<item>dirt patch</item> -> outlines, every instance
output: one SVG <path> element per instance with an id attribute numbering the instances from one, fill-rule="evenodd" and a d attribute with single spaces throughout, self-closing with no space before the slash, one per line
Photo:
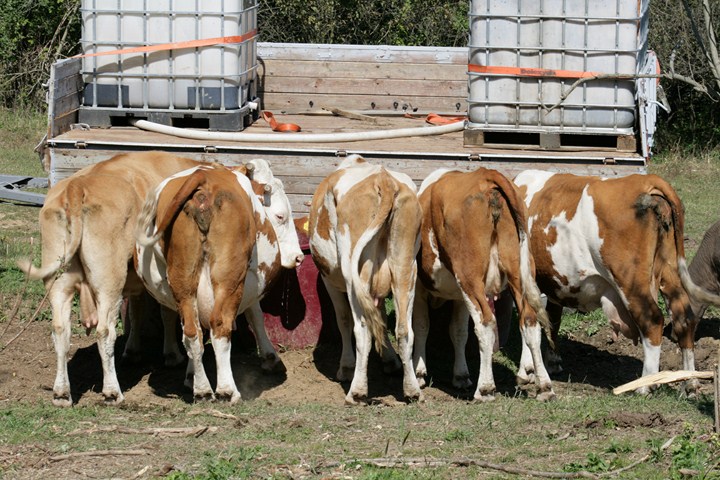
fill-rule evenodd
<path id="1" fill-rule="evenodd" d="M 267 375 L 260 368 L 260 361 L 254 353 L 254 343 L 245 337 L 233 338 L 233 368 L 243 399 L 263 399 L 273 402 L 314 402 L 341 405 L 348 386 L 334 380 L 339 360 L 340 350 L 338 344 L 324 344 L 314 348 L 284 351 L 279 353 L 288 371 L 283 375 Z M 553 377 L 557 394 L 571 394 L 596 389 L 605 391 L 638 378 L 642 369 L 642 348 L 623 338 L 612 343 L 609 327 L 604 327 L 591 337 L 581 333 L 560 340 L 564 371 Z M 35 322 L 0 355 L 0 402 L 51 400 L 56 364 L 49 322 Z M 163 365 L 160 331 L 158 327 L 146 334 L 144 357 L 140 364 L 123 364 L 120 359 L 126 337 L 119 335 L 116 347 L 118 377 L 127 402 L 161 404 L 166 400 L 180 398 L 191 403 L 191 395 L 183 386 L 184 366 L 170 368 Z M 102 372 L 94 334 L 87 336 L 78 328 L 71 338 L 72 346 L 68 368 L 75 402 L 81 405 L 101 401 Z M 450 384 L 452 348 L 449 340 L 441 340 L 429 353 L 428 361 L 432 383 L 424 392 L 430 398 L 471 398 L 473 391 L 458 391 Z M 696 366 L 698 370 L 711 370 L 718 359 L 718 339 L 720 335 L 720 318 L 710 318 L 702 320 L 696 347 Z M 379 402 L 393 404 L 402 401 L 401 377 L 383 375 L 379 359 L 373 352 L 369 374 L 370 395 Z M 493 366 L 499 394 L 516 395 L 514 372 L 501 363 Z M 662 348 L 661 369 L 682 370 L 682 358 L 675 343 L 665 337 Z M 475 382 L 478 368 L 477 347 L 471 335 L 468 345 L 468 362 Z M 518 339 L 512 336 L 503 352 L 515 362 L 519 359 Z M 214 378 L 215 370 L 212 348 L 207 345 L 205 363 L 209 378 Z M 9 329 L 1 340 L 3 344 L 23 326 L 19 324 Z M 701 384 L 702 394 L 712 390 L 708 381 Z M 616 424 L 625 424 L 625 420 L 618 418 Z"/>
<path id="2" fill-rule="evenodd" d="M 659 412 L 648 413 L 626 412 L 616 412 L 601 419 L 587 419 L 581 427 L 588 428 L 597 428 L 607 426 L 612 426 L 616 428 L 630 428 L 639 427 L 660 428 L 668 425 L 667 421 Z M 580 426 L 576 426 L 578 429 Z"/>

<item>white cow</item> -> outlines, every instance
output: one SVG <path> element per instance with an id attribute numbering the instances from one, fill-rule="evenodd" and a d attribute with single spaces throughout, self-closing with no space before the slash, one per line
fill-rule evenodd
<path id="1" fill-rule="evenodd" d="M 367 363 L 373 337 L 377 349 L 386 355 L 393 352 L 386 337 L 386 326 L 380 309 L 384 308 L 384 299 L 392 292 L 396 316 L 396 336 L 399 346 L 404 378 L 403 387 L 404 395 L 410 399 L 422 399 L 422 394 L 413 370 L 412 357 L 413 335 L 411 321 L 417 266 L 415 257 L 418 251 L 421 214 L 414 184 L 408 176 L 368 163 L 355 154 L 343 161 L 338 168 L 321 182 L 313 197 L 309 220 L 310 248 L 334 307 L 343 345 L 340 365 L 337 376 L 339 380 L 349 380 L 352 371 L 352 381 L 345 403 L 353 404 L 368 396 Z M 356 356 L 352 348 L 352 335 L 353 331 L 356 344 Z"/>

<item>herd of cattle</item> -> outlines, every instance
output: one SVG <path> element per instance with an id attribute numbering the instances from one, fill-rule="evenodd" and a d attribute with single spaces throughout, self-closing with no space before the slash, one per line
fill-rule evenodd
<path id="1" fill-rule="evenodd" d="M 634 175 L 613 180 L 527 170 L 511 181 L 497 171 L 480 168 L 471 172 L 436 170 L 418 188 L 409 177 L 351 155 L 320 183 L 313 197 L 307 226 L 312 256 L 331 298 L 343 344 L 337 379 L 351 382 L 345 401 L 354 404 L 368 395 L 368 356 L 374 344 L 388 369 L 402 369 L 404 396 L 421 401 L 427 373 L 426 354 L 430 307 L 450 300 L 453 309 L 448 325 L 455 352 L 452 384 L 463 389 L 472 385 L 464 351 L 471 317 L 480 352 L 480 368 L 474 398 L 483 402 L 495 398 L 491 356 L 497 345 L 497 325 L 508 323 L 513 303 L 517 310 L 523 345 L 517 381 L 536 384 L 540 401 L 555 398 L 549 373 L 560 366 L 557 350 L 540 351 L 543 328 L 555 350 L 563 305 L 587 312 L 601 307 L 614 330 L 643 345 L 643 376 L 658 372 L 664 319 L 657 297 L 661 291 L 671 316 L 673 334 L 681 349 L 684 369 L 695 370 L 693 351 L 696 326 L 708 304 L 720 304 L 720 223 L 709 230 L 691 267 L 687 265 L 683 246 L 684 214 L 680 199 L 669 184 L 656 175 Z M 115 369 L 116 325 L 123 297 L 129 299 L 130 332 L 123 356 L 133 359 L 140 355 L 138 296 L 146 290 L 160 303 L 165 333 L 165 364 L 178 364 L 185 359 L 174 338 L 179 323 L 188 360 L 185 382 L 197 399 L 241 399 L 231 371 L 230 340 L 237 314 L 244 313 L 255 335 L 264 371 L 283 370 L 284 366 L 267 335 L 259 302 L 283 268 L 296 268 L 304 259 L 287 195 L 266 161 L 258 159 L 236 168 L 204 163 L 161 152 L 122 154 L 84 169 L 51 187 L 41 212 L 42 266 L 37 268 L 28 259 L 19 265 L 31 278 L 44 279 L 52 309 L 52 337 L 58 362 L 52 402 L 60 407 L 73 404 L 67 366 L 71 331 L 71 311 L 75 292 L 79 293 L 82 324 L 89 330 L 95 327 L 103 372 L 104 401 L 117 404 L 123 400 Z M 208 331 L 218 366 L 214 392 L 203 367 L 203 330 Z M 395 310 L 397 354 L 388 338 L 383 300 L 391 295 Z"/>

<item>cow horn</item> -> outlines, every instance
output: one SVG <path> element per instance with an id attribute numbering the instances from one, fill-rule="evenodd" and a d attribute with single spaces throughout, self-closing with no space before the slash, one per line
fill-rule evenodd
<path id="1" fill-rule="evenodd" d="M 265 184 L 264 187 L 264 192 L 270 194 L 271 194 L 273 189 L 271 184 Z"/>
<path id="2" fill-rule="evenodd" d="M 248 172 L 251 172 L 255 170 L 255 166 L 253 163 L 249 162 L 247 163 L 244 164 L 244 165 Z"/>

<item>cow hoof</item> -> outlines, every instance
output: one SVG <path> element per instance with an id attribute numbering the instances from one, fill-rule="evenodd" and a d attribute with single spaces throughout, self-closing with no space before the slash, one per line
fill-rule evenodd
<path id="1" fill-rule="evenodd" d="M 535 374 L 531 372 L 529 375 L 526 371 L 526 373 L 518 373 L 518 375 L 516 375 L 516 385 L 521 386 L 523 386 L 535 383 Z"/>
<path id="2" fill-rule="evenodd" d="M 164 355 L 164 366 L 170 368 L 175 367 L 181 365 L 185 360 L 185 356 L 178 352 L 173 352 Z"/>
<path id="3" fill-rule="evenodd" d="M 550 391 L 545 391 L 541 392 L 537 395 L 536 399 L 541 402 L 548 402 L 556 400 L 556 395 L 553 390 L 548 390 Z"/>
<path id="4" fill-rule="evenodd" d="M 420 388 L 425 388 L 427 384 L 426 385 L 426 380 L 425 375 L 420 375 L 416 377 L 416 378 Z"/>
<path id="5" fill-rule="evenodd" d="M 405 396 L 405 400 L 410 403 L 423 403 L 425 402 L 425 398 L 423 393 L 419 390 L 415 391 L 406 391 L 404 395 Z"/>
<path id="6" fill-rule="evenodd" d="M 124 396 L 119 392 L 109 392 L 107 393 L 103 392 L 104 402 L 105 405 L 113 406 L 121 404 L 124 400 Z"/>
<path id="7" fill-rule="evenodd" d="M 635 394 L 641 396 L 648 396 L 651 392 L 650 388 L 648 386 L 644 386 L 636 389 L 634 391 Z"/>
<path id="8" fill-rule="evenodd" d="M 494 389 L 493 391 L 483 392 L 477 391 L 474 396 L 474 401 L 481 403 L 486 403 L 491 402 L 496 400 L 495 393 Z"/>
<path id="9" fill-rule="evenodd" d="M 345 404 L 348 405 L 353 406 L 367 403 L 367 394 L 356 394 L 348 393 L 345 398 Z"/>
<path id="10" fill-rule="evenodd" d="M 683 385 L 683 392 L 687 398 L 697 398 L 700 392 L 700 385 L 698 379 L 693 379 L 686 381 Z"/>
<path id="11" fill-rule="evenodd" d="M 340 366 L 337 372 L 336 377 L 338 381 L 343 382 L 347 382 L 352 381 L 354 374 L 354 367 L 348 367 Z"/>
<path id="12" fill-rule="evenodd" d="M 279 357 L 271 354 L 264 359 L 261 364 L 261 368 L 265 373 L 276 374 L 282 374 L 287 372 L 285 365 Z"/>
<path id="13" fill-rule="evenodd" d="M 472 381 L 470 380 L 469 375 L 458 375 L 453 377 L 452 384 L 456 389 L 465 390 L 469 389 L 472 385 Z"/>
<path id="14" fill-rule="evenodd" d="M 241 394 L 237 391 L 227 390 L 229 391 L 216 391 L 215 396 L 215 400 L 220 401 L 227 402 L 231 404 L 237 404 L 241 399 Z"/>
<path id="15" fill-rule="evenodd" d="M 54 406 L 59 407 L 66 408 L 72 406 L 72 400 L 69 394 L 64 394 L 62 395 L 54 395 L 52 402 Z"/>
<path id="16" fill-rule="evenodd" d="M 211 402 L 215 400 L 215 399 L 214 395 L 212 391 L 208 392 L 194 392 L 193 396 L 195 404 L 196 403 L 200 403 Z"/>

